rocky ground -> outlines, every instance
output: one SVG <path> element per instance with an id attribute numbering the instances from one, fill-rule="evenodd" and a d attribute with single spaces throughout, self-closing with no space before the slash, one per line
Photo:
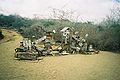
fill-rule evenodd
<path id="1" fill-rule="evenodd" d="M 18 34 L 12 31 L 8 30 L 3 30 L 5 37 L 1 42 L 0 40 L 0 80 L 120 80 L 120 54 L 115 53 L 111 52 L 101 51 L 100 54 L 94 55 L 86 55 L 78 54 L 74 55 L 58 56 L 52 56 L 44 57 L 43 60 L 37 61 L 31 61 L 25 60 L 17 61 L 19 60 L 14 60 L 14 49 L 19 46 L 19 43 L 22 39 L 22 37 Z"/>

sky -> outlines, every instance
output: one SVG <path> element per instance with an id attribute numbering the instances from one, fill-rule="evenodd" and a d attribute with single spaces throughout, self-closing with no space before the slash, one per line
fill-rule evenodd
<path id="1" fill-rule="evenodd" d="M 74 18 L 78 18 L 76 17 L 79 16 L 78 20 L 81 21 L 98 21 L 98 22 L 103 20 L 106 16 L 110 14 L 110 9 L 114 8 L 116 4 L 117 5 L 120 5 L 120 0 L 0 0 L 0 13 L 7 14 L 5 15 L 13 14 L 17 14 L 23 17 L 25 17 L 32 18 L 36 16 L 40 18 L 49 18 L 53 8 L 60 9 L 60 10 L 73 11 L 74 13 Z"/>

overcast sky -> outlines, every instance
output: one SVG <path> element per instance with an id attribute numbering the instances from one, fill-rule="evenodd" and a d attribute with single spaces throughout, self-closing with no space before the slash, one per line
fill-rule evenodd
<path id="1" fill-rule="evenodd" d="M 100 21 L 104 18 L 105 18 L 106 15 L 110 14 L 110 9 L 114 7 L 116 4 L 119 5 L 120 0 L 0 0 L 0 13 L 9 14 L 18 14 L 24 17 L 28 17 L 32 18 L 36 15 L 42 18 L 45 17 L 49 17 L 49 13 L 51 10 L 51 8 L 54 8 L 61 9 L 75 11 L 73 12 L 77 13 L 75 14 L 80 16 L 80 20 L 87 21 L 87 20 L 92 21 Z"/>

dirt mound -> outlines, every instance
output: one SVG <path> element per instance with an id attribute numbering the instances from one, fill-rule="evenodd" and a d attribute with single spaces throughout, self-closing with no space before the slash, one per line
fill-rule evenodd
<path id="1" fill-rule="evenodd" d="M 1 41 L 0 39 L 0 44 L 3 43 L 11 41 L 15 41 L 18 37 L 19 40 L 19 36 L 21 39 L 21 35 L 15 32 L 10 30 L 2 29 L 2 35 L 4 35 L 4 37 Z"/>

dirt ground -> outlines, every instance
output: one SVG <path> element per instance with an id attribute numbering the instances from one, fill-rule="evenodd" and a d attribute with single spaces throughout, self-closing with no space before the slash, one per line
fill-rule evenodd
<path id="1" fill-rule="evenodd" d="M 94 55 L 86 55 L 78 54 L 74 55 L 58 56 L 52 56 L 44 57 L 43 60 L 37 61 L 31 61 L 25 60 L 27 61 L 21 60 L 22 61 L 14 60 L 14 49 L 19 46 L 19 41 L 23 40 L 22 39 L 22 37 L 14 32 L 6 30 L 3 30 L 4 35 L 6 36 L 5 39 L 2 40 L 0 44 L 0 80 L 120 80 L 120 54 L 109 52 L 101 51 L 100 54 Z"/>

